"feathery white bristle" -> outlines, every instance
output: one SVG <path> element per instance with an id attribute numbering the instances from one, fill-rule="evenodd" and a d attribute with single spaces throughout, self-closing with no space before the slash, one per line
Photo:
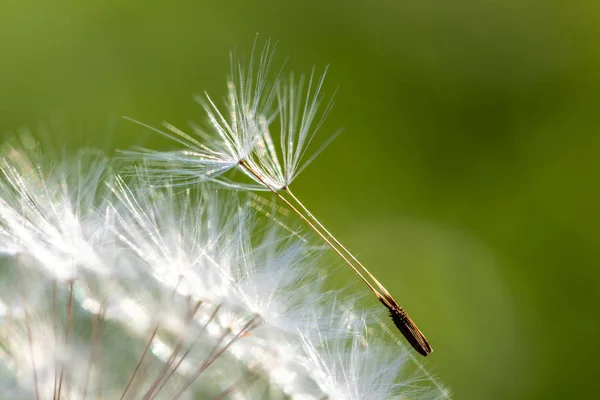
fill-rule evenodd
<path id="1" fill-rule="evenodd" d="M 225 105 L 222 109 L 208 96 L 198 99 L 208 117 L 206 127 L 191 123 L 192 133 L 188 133 L 168 123 L 164 124 L 168 132 L 134 121 L 171 139 L 183 147 L 179 150 L 159 151 L 144 149 L 122 152 L 135 159 L 141 159 L 153 183 L 162 182 L 166 177 L 174 185 L 188 185 L 211 180 L 232 188 L 260 190 L 279 189 L 287 187 L 308 164 L 335 138 L 334 134 L 308 158 L 307 153 L 333 103 L 329 102 L 323 110 L 323 87 L 326 70 L 319 78 L 313 69 L 308 78 L 300 74 L 298 80 L 292 72 L 286 78 L 281 70 L 270 80 L 275 46 L 267 42 L 260 54 L 258 65 L 253 51 L 247 66 L 232 56 L 231 67 L 231 77 L 227 85 L 228 94 Z M 223 175 L 229 171 L 240 166 L 244 161 L 254 173 L 245 168 L 237 169 L 254 183 L 250 183 Z"/>
<path id="2" fill-rule="evenodd" d="M 88 153 L 82 154 L 77 161 L 76 169 L 69 165 L 53 165 L 53 177 L 45 177 L 40 165 L 33 164 L 25 153 L 12 148 L 8 150 L 0 165 L 0 169 L 5 179 L 0 182 L 0 189 L 3 193 L 0 203 L 0 209 L 9 246 L 13 253 L 35 258 L 41 267 L 50 266 L 45 271 L 61 281 L 74 279 L 81 274 L 106 274 L 111 272 L 111 266 L 104 264 L 99 253 L 103 251 L 102 244 L 104 230 L 109 229 L 103 215 L 97 212 L 93 199 L 101 188 L 100 181 L 106 177 L 107 160 L 98 154 Z M 79 168 L 86 169 L 85 176 L 80 172 Z M 26 258 L 21 260 L 27 262 Z"/>
<path id="3" fill-rule="evenodd" d="M 329 400 L 350 400 L 371 398 L 388 399 L 398 395 L 407 398 L 417 398 L 416 393 L 412 393 L 412 384 L 410 380 L 398 384 L 397 379 L 407 360 L 407 355 L 400 349 L 387 347 L 381 337 L 372 337 L 366 324 L 366 316 L 355 316 L 356 320 L 349 325 L 349 321 L 342 319 L 339 323 L 352 334 L 350 339 L 346 338 L 330 339 L 313 333 L 312 337 L 301 334 L 302 344 L 307 356 L 304 364 L 309 374 L 315 381 Z M 372 345 L 378 341 L 379 345 Z"/>

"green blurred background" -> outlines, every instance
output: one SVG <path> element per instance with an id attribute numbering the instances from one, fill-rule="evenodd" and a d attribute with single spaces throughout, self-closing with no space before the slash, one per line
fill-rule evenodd
<path id="1" fill-rule="evenodd" d="M 452 389 L 457 399 L 587 398 L 597 396 L 600 227 L 598 178 L 600 171 L 600 2 L 590 0 L 565 2 L 504 0 L 346 1 L 96 1 L 3 1 L 0 6 L 0 128 L 3 132 L 64 126 L 50 131 L 53 142 L 60 144 L 67 136 L 81 144 L 106 144 L 120 148 L 150 140 L 139 127 L 119 118 L 126 115 L 157 126 L 164 120 L 180 126 L 203 115 L 191 97 L 206 90 L 217 98 L 224 94 L 229 52 L 234 47 L 247 54 L 258 31 L 261 39 L 276 38 L 281 61 L 289 54 L 288 68 L 299 72 L 331 65 L 327 80 L 329 93 L 339 86 L 336 104 L 323 130 L 331 133 L 342 126 L 344 133 L 295 181 L 295 190 L 347 246 L 354 250 L 410 312 L 436 349 L 426 364 Z M 339 279 L 355 279 L 342 270 Z"/>

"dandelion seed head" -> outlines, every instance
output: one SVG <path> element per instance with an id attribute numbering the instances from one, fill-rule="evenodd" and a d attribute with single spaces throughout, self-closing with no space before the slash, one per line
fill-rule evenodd
<path id="1" fill-rule="evenodd" d="M 166 185 L 146 186 L 147 179 L 110 178 L 101 204 L 84 202 L 75 193 L 87 186 L 47 172 L 33 159 L 26 171 L 37 171 L 35 178 L 47 192 L 61 195 L 36 199 L 40 205 L 24 207 L 33 192 L 8 184 L 11 190 L 0 194 L 0 201 L 7 206 L 0 214 L 2 230 L 10 232 L 2 248 L 18 245 L 18 251 L 0 258 L 3 290 L 0 296 L 0 337 L 5 344 L 0 357 L 6 373 L 0 372 L 3 392 L 35 398 L 37 392 L 53 393 L 62 374 L 65 386 L 59 397 L 82 398 L 85 392 L 100 394 L 105 398 L 120 398 L 124 389 L 139 394 L 156 392 L 157 398 L 213 396 L 228 392 L 231 398 L 263 398 L 265 393 L 297 399 L 364 399 L 398 393 L 412 397 L 412 376 L 398 384 L 406 359 L 398 356 L 398 349 L 367 345 L 375 340 L 364 333 L 366 319 L 337 303 L 353 303 L 322 287 L 321 247 L 315 247 L 301 235 L 278 224 L 265 227 L 259 223 L 260 216 L 247 204 L 210 188 L 184 189 Z M 97 273 L 94 264 L 79 266 L 65 243 L 78 245 L 77 251 L 91 253 L 108 272 Z M 71 276 L 50 272 L 48 263 L 57 260 L 77 266 Z M 32 253 L 41 245 L 27 241 L 42 241 L 48 260 Z M 51 218 L 33 219 L 29 214 L 42 208 Z M 15 176 L 25 183 L 33 180 L 21 170 Z M 63 228 L 57 219 L 70 212 Z M 93 204 L 92 211 L 82 212 L 83 204 Z M 83 242 L 68 241 L 74 236 Z"/>
<path id="2" fill-rule="evenodd" d="M 11 398 L 62 399 L 106 398 L 183 399 L 206 398 L 252 399 L 257 398 L 326 399 L 421 398 L 426 392 L 428 383 L 437 391 L 432 398 L 448 395 L 429 374 L 421 375 L 423 366 L 405 370 L 413 360 L 402 345 L 388 347 L 378 328 L 358 304 L 360 294 L 327 289 L 332 267 L 320 257 L 324 247 L 312 245 L 310 237 L 288 226 L 262 206 L 233 195 L 227 189 L 265 190 L 284 191 L 306 211 L 305 221 L 314 218 L 287 188 L 319 152 L 315 138 L 332 104 L 324 95 L 324 75 L 299 76 L 272 69 L 275 46 L 268 41 L 261 52 L 253 52 L 247 64 L 232 56 L 224 106 L 207 95 L 199 99 L 207 116 L 204 125 L 191 124 L 189 133 L 167 123 L 158 132 L 177 142 L 181 149 L 167 152 L 143 149 L 126 152 L 135 162 L 119 176 L 114 161 L 93 150 L 55 161 L 41 155 L 31 137 L 19 147 L 11 146 L 0 155 L 0 391 Z"/>

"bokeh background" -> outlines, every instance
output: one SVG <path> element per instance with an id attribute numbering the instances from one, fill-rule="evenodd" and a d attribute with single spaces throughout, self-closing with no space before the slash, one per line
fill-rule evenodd
<path id="1" fill-rule="evenodd" d="M 230 49 L 248 53 L 258 31 L 260 39 L 277 39 L 280 61 L 289 55 L 288 69 L 307 72 L 330 65 L 326 88 L 330 94 L 339 86 L 334 108 L 323 129 L 325 134 L 343 127 L 344 133 L 295 181 L 295 191 L 346 245 L 354 250 L 410 312 L 436 349 L 426 363 L 453 391 L 456 399 L 555 399 L 597 397 L 600 278 L 599 152 L 600 148 L 600 3 L 593 1 L 470 0 L 378 1 L 142 1 L 116 0 L 85 2 L 3 0 L 0 6 L 0 131 L 7 135 L 24 129 L 47 131 L 52 143 L 73 142 L 119 148 L 154 141 L 137 126 L 120 118 L 123 114 L 157 126 L 164 120 L 180 126 L 203 115 L 192 97 L 205 90 L 217 97 L 224 95 Z M 356 278 L 342 270 L 339 282 Z"/>

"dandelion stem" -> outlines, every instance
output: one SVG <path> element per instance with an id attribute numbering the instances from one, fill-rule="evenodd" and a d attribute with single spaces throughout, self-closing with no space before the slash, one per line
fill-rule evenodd
<path id="1" fill-rule="evenodd" d="M 152 399 L 155 398 L 162 389 L 167 382 L 177 370 L 183 361 L 188 355 L 194 347 L 194 343 L 192 343 L 185 352 L 180 358 L 176 365 L 172 368 L 168 375 L 162 382 L 153 395 Z M 221 308 L 221 305 L 218 305 L 213 312 L 201 329 L 200 332 L 204 332 L 208 325 L 216 316 Z M 195 313 L 198 309 L 202 302 L 198 302 L 198 306 L 194 312 Z"/>
<path id="2" fill-rule="evenodd" d="M 159 387 L 158 387 L 173 363 L 178 354 L 183 346 L 183 339 L 181 339 L 175 348 L 172 352 L 169 358 L 152 384 L 145 394 L 142 400 L 148 400 L 154 398 L 162 388 L 166 382 L 165 378 L 164 383 Z M 170 374 L 167 379 L 171 376 Z"/>
<path id="3" fill-rule="evenodd" d="M 226 337 L 227 331 L 219 339 L 215 348 L 204 363 L 199 368 L 188 382 L 184 385 L 173 399 L 173 400 L 177 400 L 189 387 L 205 370 L 237 341 L 241 337 L 248 332 L 254 329 L 257 325 L 258 315 L 254 315 L 240 330 L 232 339 L 219 350 L 215 352 L 219 343 Z"/>
<path id="4" fill-rule="evenodd" d="M 283 196 L 275 189 L 266 182 L 253 170 L 249 166 L 245 161 L 241 161 L 240 165 L 246 169 L 271 191 L 294 212 L 320 237 L 344 260 L 373 292 L 379 299 L 380 295 L 374 287 L 348 259 L 329 239 L 326 235 L 325 235 L 305 216 L 287 199 Z"/>
<path id="5" fill-rule="evenodd" d="M 322 231 L 326 233 L 329 238 L 345 253 L 359 266 L 376 285 L 383 293 L 387 297 L 391 297 L 390 293 L 384 287 L 351 252 L 344 247 L 320 222 L 304 205 L 292 192 L 289 188 L 290 187 L 286 187 L 281 190 L 285 190 L 307 215 Z"/>
<path id="6" fill-rule="evenodd" d="M 154 329 L 147 343 L 143 353 L 138 362 L 125 388 L 119 400 L 123 400 L 132 383 L 144 360 L 160 326 L 160 324 L 157 324 Z"/>
<path id="7" fill-rule="evenodd" d="M 162 388 L 168 379 L 170 378 L 171 374 L 165 379 L 165 376 L 171 367 L 177 357 L 183 346 L 184 340 L 185 339 L 181 338 L 175 348 L 172 352 L 169 358 L 153 383 L 144 396 L 143 400 L 153 399 L 158 393 Z M 201 302 L 197 302 L 193 309 L 189 310 L 187 321 L 185 322 L 190 322 L 199 308 L 202 303 Z M 172 370 L 175 371 L 179 364 Z M 165 381 L 161 385 L 161 381 Z"/>

